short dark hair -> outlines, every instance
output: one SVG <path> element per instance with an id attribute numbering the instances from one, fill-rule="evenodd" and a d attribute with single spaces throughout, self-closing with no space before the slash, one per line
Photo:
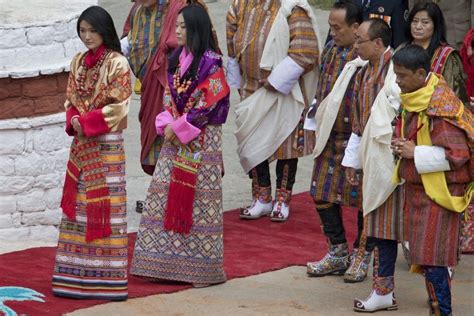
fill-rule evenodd
<path id="1" fill-rule="evenodd" d="M 105 47 L 122 54 L 121 49 L 120 41 L 115 28 L 112 17 L 110 15 L 106 10 L 99 6 L 91 6 L 82 12 L 78 19 L 77 26 L 77 33 L 80 38 L 80 22 L 85 21 L 88 23 L 99 33 L 102 38 Z"/>
<path id="2" fill-rule="evenodd" d="M 381 38 L 383 43 L 386 48 L 390 45 L 392 35 L 390 27 L 385 21 L 379 18 L 371 18 L 366 21 L 369 22 L 368 35 L 371 40 L 378 39 L 376 38 Z"/>
<path id="3" fill-rule="evenodd" d="M 355 22 L 361 24 L 363 20 L 362 11 L 359 6 L 355 4 L 352 0 L 339 0 L 334 3 L 332 7 L 334 9 L 342 9 L 346 11 L 345 17 L 345 21 L 348 26 L 352 26 Z"/>
<path id="4" fill-rule="evenodd" d="M 408 17 L 408 23 L 409 27 L 407 37 L 410 43 L 414 39 L 411 33 L 411 24 L 416 14 L 421 11 L 426 11 L 428 15 L 433 22 L 434 25 L 433 34 L 431 38 L 430 43 L 427 49 L 428 55 L 432 57 L 437 47 L 443 44 L 446 44 L 446 29 L 445 20 L 443 14 L 441 10 L 437 4 L 433 2 L 422 2 L 414 6 L 410 13 Z"/>
<path id="5" fill-rule="evenodd" d="M 420 46 L 414 44 L 410 44 L 397 51 L 394 55 L 392 59 L 394 64 L 398 65 L 411 70 L 413 72 L 419 69 L 424 69 L 429 74 L 431 65 L 431 59 L 425 49 Z"/>

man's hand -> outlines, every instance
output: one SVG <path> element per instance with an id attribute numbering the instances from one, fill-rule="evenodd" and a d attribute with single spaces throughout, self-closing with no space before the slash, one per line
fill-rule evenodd
<path id="1" fill-rule="evenodd" d="M 346 167 L 345 170 L 345 175 L 346 179 L 351 185 L 355 186 L 359 185 L 359 176 L 356 169 L 350 167 Z"/>
<path id="2" fill-rule="evenodd" d="M 392 139 L 392 143 L 391 148 L 392 149 L 394 154 L 402 158 L 409 159 L 413 159 L 414 157 L 414 151 L 416 146 L 414 142 L 415 141 L 400 138 Z"/>
<path id="3" fill-rule="evenodd" d="M 263 86 L 268 90 L 274 92 L 278 92 L 268 81 L 267 79 L 262 79 L 258 81 L 260 82 L 258 83 L 263 84 Z"/>
<path id="4" fill-rule="evenodd" d="M 83 136 L 83 130 L 79 122 L 79 121 L 78 117 L 74 117 L 71 121 L 72 126 L 74 130 L 78 135 L 79 136 Z"/>

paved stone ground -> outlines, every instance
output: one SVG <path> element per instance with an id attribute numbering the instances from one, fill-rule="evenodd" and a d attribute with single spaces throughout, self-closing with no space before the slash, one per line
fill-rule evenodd
<path id="1" fill-rule="evenodd" d="M 357 314 L 351 311 L 353 298 L 358 296 L 364 298 L 370 291 L 370 281 L 367 280 L 360 284 L 345 284 L 340 277 L 308 278 L 305 273 L 305 267 L 290 267 L 285 269 L 230 281 L 224 284 L 202 289 L 193 289 L 177 293 L 151 296 L 119 303 L 110 303 L 74 312 L 72 315 L 264 315 L 344 315 Z M 138 121 L 139 97 L 134 96 L 129 117 L 129 127 L 125 133 L 127 157 L 127 185 L 129 204 L 129 231 L 135 231 L 138 225 L 139 215 L 133 211 L 135 200 L 144 198 L 150 179 L 141 170 L 138 159 L 140 150 Z M 224 129 L 224 153 L 226 173 L 223 184 L 224 194 L 224 210 L 233 209 L 249 202 L 250 194 L 250 183 L 240 167 L 235 151 L 236 143 L 232 132 L 235 128 L 233 111 L 232 110 Z M 400 255 L 397 262 L 397 271 L 396 280 L 399 311 L 392 313 L 398 315 L 427 315 L 426 296 L 423 280 L 420 276 L 408 273 L 406 264 Z M 474 257 L 465 255 L 456 270 L 455 279 L 453 283 L 453 306 L 456 315 L 474 315 Z M 225 14 L 230 1 L 220 0 L 208 4 L 210 13 L 218 33 L 221 48 L 225 50 Z M 121 29 L 129 7 L 129 2 L 121 0 L 104 0 L 98 2 L 113 15 L 117 29 Z M 295 192 L 308 191 L 312 162 L 310 158 L 300 159 Z M 327 20 L 328 12 L 316 10 L 321 34 L 327 34 Z M 239 101 L 234 91 L 231 98 L 233 106 Z M 11 250 L 24 248 L 32 245 L 9 246 Z M 379 312 L 383 315 L 389 312 Z"/>

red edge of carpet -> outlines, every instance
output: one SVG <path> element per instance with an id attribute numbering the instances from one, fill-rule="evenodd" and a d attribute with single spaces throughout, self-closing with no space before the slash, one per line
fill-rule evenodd
<path id="1" fill-rule="evenodd" d="M 244 221 L 239 219 L 237 210 L 224 212 L 224 265 L 228 280 L 263 273 L 297 265 L 306 265 L 306 262 L 321 258 L 326 252 L 326 240 L 321 231 L 319 218 L 316 213 L 313 201 L 307 191 L 293 196 L 291 204 L 291 212 L 289 220 L 284 223 L 275 223 L 266 218 L 250 221 Z M 30 288 L 45 295 L 45 303 L 29 301 L 19 302 L 5 301 L 4 304 L 15 310 L 18 314 L 39 315 L 57 315 L 109 302 L 98 300 L 81 300 L 53 297 L 51 289 L 51 281 L 56 247 L 43 247 L 5 254 L 0 256 L 0 286 L 16 286 Z M 190 288 L 190 285 L 180 284 L 163 284 L 149 282 L 129 275 L 129 298 L 145 297 L 150 295 L 175 292 Z M 344 218 L 347 237 L 350 242 L 355 237 L 357 212 L 353 209 L 344 209 Z M 132 256 L 136 234 L 129 234 L 129 260 Z"/>

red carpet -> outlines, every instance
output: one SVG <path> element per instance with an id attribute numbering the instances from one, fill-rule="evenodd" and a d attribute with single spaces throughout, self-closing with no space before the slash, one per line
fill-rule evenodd
<path id="1" fill-rule="evenodd" d="M 229 279 L 248 276 L 296 265 L 305 265 L 307 261 L 322 257 L 326 250 L 326 242 L 320 228 L 320 223 L 311 198 L 306 192 L 294 196 L 291 203 L 292 211 L 289 220 L 284 223 L 273 223 L 267 218 L 251 221 L 245 221 L 239 220 L 237 211 L 226 212 L 224 216 L 225 260 L 225 270 Z M 57 315 L 107 302 L 105 301 L 90 300 L 86 301 L 53 297 L 51 290 L 51 281 L 55 252 L 55 247 L 45 247 L 16 252 L 0 256 L 0 286 L 15 286 L 29 288 L 44 294 L 45 303 L 29 301 L 21 302 L 5 301 L 4 303 L 19 314 L 38 315 Z M 180 284 L 166 284 L 152 283 L 130 276 L 129 281 L 129 298 L 142 297 L 154 294 L 175 292 L 189 288 L 191 286 Z M 345 210 L 344 215 L 348 240 L 353 241 L 356 229 L 356 212 L 352 210 Z M 135 239 L 135 234 L 130 234 L 130 257 Z"/>

